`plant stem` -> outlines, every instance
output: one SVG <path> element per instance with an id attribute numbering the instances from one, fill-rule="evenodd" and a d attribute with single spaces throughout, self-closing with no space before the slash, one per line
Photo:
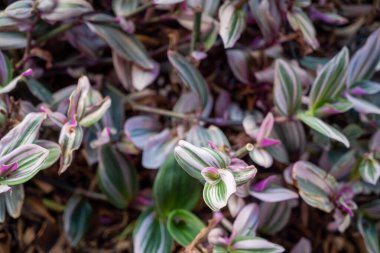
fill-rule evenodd
<path id="1" fill-rule="evenodd" d="M 246 144 L 238 150 L 235 152 L 235 156 L 238 158 L 242 158 L 248 154 L 248 153 L 254 149 L 254 145 L 250 143 L 248 143 Z"/>
<path id="2" fill-rule="evenodd" d="M 36 44 L 40 44 L 68 30 L 72 28 L 78 24 L 74 22 L 75 23 L 72 23 L 64 24 L 52 30 L 46 34 L 42 36 L 38 39 L 37 38 Z"/>
<path id="3" fill-rule="evenodd" d="M 197 45 L 199 41 L 200 37 L 200 32 L 202 13 L 202 8 L 200 7 L 196 7 L 195 10 L 195 15 L 193 27 L 191 42 L 190 49 L 190 53 L 197 49 Z"/>

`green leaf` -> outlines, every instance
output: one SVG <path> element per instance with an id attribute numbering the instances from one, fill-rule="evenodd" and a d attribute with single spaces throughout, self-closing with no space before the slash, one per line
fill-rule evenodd
<path id="1" fill-rule="evenodd" d="M 287 17 L 290 25 L 295 31 L 299 30 L 302 34 L 307 44 L 308 44 L 314 49 L 318 48 L 319 47 L 319 43 L 316 37 L 316 32 L 313 23 L 302 9 L 298 7 L 294 7 L 292 10 L 287 12 Z"/>
<path id="2" fill-rule="evenodd" d="M 297 118 L 314 130 L 318 132 L 323 135 L 340 142 L 346 146 L 348 148 L 350 145 L 349 141 L 346 137 L 346 136 L 336 129 L 325 123 L 321 120 L 315 117 L 306 115 L 307 114 L 301 113 L 297 115 Z"/>
<path id="3" fill-rule="evenodd" d="M 13 218 L 18 218 L 21 214 L 22 208 L 24 201 L 25 196 L 24 189 L 23 185 L 22 184 L 11 187 L 11 190 L 1 194 L 0 198 L 0 202 L 5 202 L 5 206 L 2 204 L 0 208 L 6 208 L 7 211 L 9 215 Z M 0 212 L 5 214 L 5 209 Z M 4 221 L 0 219 L 0 222 Z"/>
<path id="4" fill-rule="evenodd" d="M 167 226 L 169 232 L 176 242 L 185 247 L 192 242 L 197 235 L 206 225 L 196 216 L 192 213 L 186 210 L 179 210 L 174 210 L 169 214 Z"/>
<path id="5" fill-rule="evenodd" d="M 33 143 L 39 133 L 39 129 L 45 117 L 44 113 L 30 113 L 23 119 L 24 120 L 6 134 L 0 141 L 0 157 L 5 155 L 21 145 Z"/>
<path id="6" fill-rule="evenodd" d="M 209 90 L 206 82 L 204 78 L 196 67 L 188 61 L 185 57 L 174 51 L 168 51 L 168 56 L 169 60 L 173 66 L 177 71 L 180 77 L 186 86 L 190 87 L 192 91 L 194 91 L 199 96 L 202 103 L 202 107 L 205 108 L 207 103 L 209 99 Z"/>
<path id="7" fill-rule="evenodd" d="M 380 252 L 380 248 L 379 235 L 376 228 L 376 223 L 373 221 L 367 220 L 360 216 L 357 223 L 358 229 L 364 240 L 366 248 L 368 252 L 369 253 L 376 253 Z"/>
<path id="8" fill-rule="evenodd" d="M 162 215 L 167 216 L 172 210 L 179 209 L 184 209 L 189 210 L 193 209 L 199 200 L 201 193 L 201 187 L 200 183 L 188 175 L 180 166 L 176 161 L 172 153 L 166 160 L 159 170 L 153 186 L 153 195 L 158 212 Z"/>
<path id="9" fill-rule="evenodd" d="M 295 114 L 298 110 L 301 104 L 302 89 L 300 80 L 295 71 L 293 67 L 289 64 L 282 60 L 276 60 L 275 67 L 274 94 L 274 102 L 278 110 L 282 115 L 287 116 L 291 116 Z"/>
<path id="10" fill-rule="evenodd" d="M 148 69 L 154 69 L 154 62 L 152 61 L 143 45 L 132 35 L 126 33 L 121 30 L 115 26 L 103 22 L 97 22 L 105 18 L 112 18 L 104 14 L 98 14 L 90 17 L 89 22 L 86 23 L 90 28 L 95 33 L 106 41 L 111 48 L 120 56 L 127 60 L 132 61 L 143 68 Z"/>
<path id="11" fill-rule="evenodd" d="M 354 55 L 351 60 L 349 65 L 348 70 L 346 85 L 347 89 L 351 87 L 358 81 L 369 79 L 372 77 L 375 72 L 376 66 L 379 61 L 380 55 L 380 45 L 379 41 L 380 37 L 380 29 L 378 29 L 370 35 L 366 42 Z"/>
<path id="12" fill-rule="evenodd" d="M 217 171 L 219 175 L 219 179 L 212 183 L 206 181 L 203 191 L 203 198 L 208 207 L 212 210 L 215 211 L 219 210 L 227 205 L 227 201 L 232 194 L 236 192 L 236 183 L 233 175 L 230 171 L 223 169 L 218 169 Z"/>
<path id="13" fill-rule="evenodd" d="M 52 104 L 54 100 L 53 95 L 45 86 L 38 81 L 34 79 L 30 78 L 27 78 L 26 81 L 27 86 L 31 93 L 40 100 L 48 104 Z"/>
<path id="14" fill-rule="evenodd" d="M 13 49 L 25 48 L 27 44 L 27 38 L 25 33 L 17 32 L 0 32 L 0 49 L 6 50 Z"/>
<path id="15" fill-rule="evenodd" d="M 133 253 L 170 253 L 173 244 L 173 240 L 167 230 L 166 225 L 163 220 L 159 219 L 153 208 L 149 208 L 140 215 L 137 220 L 135 228 L 133 234 Z"/>
<path id="16" fill-rule="evenodd" d="M 348 49 L 345 46 L 341 51 L 322 68 L 315 80 L 312 86 L 310 93 L 310 106 L 313 112 L 314 111 L 328 101 L 333 99 L 340 95 L 344 87 L 344 83 L 346 78 L 349 59 Z"/>
<path id="17" fill-rule="evenodd" d="M 104 145 L 99 148 L 98 152 L 99 166 L 98 164 L 97 178 L 99 186 L 102 192 L 106 195 L 108 200 L 116 207 L 122 209 L 126 208 L 128 204 L 133 199 L 137 192 L 137 173 L 133 165 L 130 163 L 110 145 Z"/>
<path id="18" fill-rule="evenodd" d="M 219 9 L 219 13 L 220 27 L 219 33 L 223 41 L 225 48 L 230 48 L 234 46 L 236 42 L 240 37 L 244 30 L 246 26 L 245 19 L 245 12 L 241 9 L 237 9 L 234 4 L 234 3 L 230 1 L 226 1 Z"/>
<path id="19" fill-rule="evenodd" d="M 320 168 L 308 162 L 300 161 L 294 164 L 292 175 L 293 178 L 296 182 L 300 195 L 305 202 L 311 206 L 322 210 L 326 212 L 331 212 L 334 207 L 334 203 L 330 200 L 334 193 L 337 186 L 337 183 L 335 179 L 332 175 L 328 174 Z"/>
<path id="20" fill-rule="evenodd" d="M 376 185 L 377 182 L 380 177 L 380 166 L 379 162 L 372 157 L 367 157 L 369 158 L 364 158 L 359 165 L 359 171 L 364 181 L 373 185 Z"/>
<path id="21" fill-rule="evenodd" d="M 41 170 L 44 169 L 51 167 L 55 162 L 59 159 L 61 152 L 60 146 L 56 143 L 51 141 L 45 140 L 38 140 L 34 142 L 36 143 L 35 144 L 46 149 L 49 152 L 47 157 L 43 163 L 42 167 L 41 165 Z"/>
<path id="22" fill-rule="evenodd" d="M 280 253 L 285 251 L 285 249 L 281 246 L 270 242 L 262 238 L 253 236 L 237 236 L 237 237 L 233 239 L 231 249 L 232 247 L 231 253 L 250 253 L 248 252 L 257 253 Z"/>
<path id="23" fill-rule="evenodd" d="M 64 231 L 65 235 L 69 242 L 71 246 L 76 246 L 84 237 L 88 230 L 90 225 L 90 221 L 92 213 L 92 208 L 89 202 L 88 202 L 78 195 L 73 195 L 69 200 L 65 208 L 63 216 L 64 225 Z"/>

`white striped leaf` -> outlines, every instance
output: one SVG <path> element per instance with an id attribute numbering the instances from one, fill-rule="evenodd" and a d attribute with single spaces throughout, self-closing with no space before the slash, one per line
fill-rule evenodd
<path id="1" fill-rule="evenodd" d="M 173 66 L 177 71 L 183 83 L 198 95 L 202 103 L 202 107 L 205 108 L 209 99 L 209 90 L 206 81 L 198 69 L 185 58 L 185 57 L 174 51 L 168 51 L 168 56 L 169 60 Z"/>
<path id="2" fill-rule="evenodd" d="M 366 42 L 354 55 L 351 60 L 349 65 L 346 83 L 346 87 L 350 88 L 358 81 L 366 80 L 371 78 L 375 72 L 375 69 L 380 57 L 380 29 L 378 29 L 370 35 Z"/>
<path id="3" fill-rule="evenodd" d="M 7 50 L 12 49 L 16 49 L 25 48 L 27 44 L 27 38 L 26 33 L 18 32 L 0 32 L 0 49 Z"/>
<path id="4" fill-rule="evenodd" d="M 252 204 L 245 205 L 238 214 L 233 224 L 233 228 L 236 233 L 243 236 L 248 235 L 255 235 L 259 222 L 259 212 L 260 214 L 259 206 L 255 203 L 250 203 Z"/>
<path id="5" fill-rule="evenodd" d="M 199 200 L 201 193 L 201 184 L 187 174 L 179 165 L 176 161 L 173 154 L 171 154 L 160 168 L 154 183 L 153 190 L 153 194 L 157 210 L 161 215 L 166 216 L 173 210 L 178 209 L 183 209 L 190 210 L 194 208 Z"/>
<path id="6" fill-rule="evenodd" d="M 90 89 L 90 83 L 88 77 L 84 76 L 83 76 L 79 78 L 78 83 L 75 89 L 71 94 L 69 100 L 69 104 L 67 112 L 68 117 L 71 119 L 81 119 L 84 114 L 86 108 L 86 104 L 88 97 L 88 96 Z"/>
<path id="7" fill-rule="evenodd" d="M 359 216 L 357 224 L 358 229 L 364 240 L 365 245 L 368 252 L 369 253 L 376 253 L 380 252 L 380 246 L 379 235 L 377 231 L 376 224 L 374 221 L 368 220 L 363 217 L 364 216 Z"/>
<path id="8" fill-rule="evenodd" d="M 295 181 L 299 191 L 299 193 L 303 200 L 309 205 L 317 208 L 322 210 L 326 212 L 331 212 L 334 208 L 334 204 L 331 199 L 337 186 L 337 183 L 335 179 L 332 175 L 328 174 L 320 168 L 308 162 L 303 161 L 299 161 L 294 165 L 292 173 L 292 177 Z"/>
<path id="9" fill-rule="evenodd" d="M 346 94 L 347 99 L 352 103 L 353 108 L 357 111 L 361 113 L 368 114 L 380 114 L 380 108 L 376 105 L 365 100 L 361 99 L 355 97 L 350 95 L 351 94 Z"/>
<path id="10" fill-rule="evenodd" d="M 253 162 L 254 162 L 258 165 L 263 166 L 261 167 L 267 168 L 271 167 L 273 163 L 273 158 L 270 154 L 269 152 L 264 149 L 260 148 L 254 148 L 253 150 L 249 152 L 249 155 Z"/>
<path id="11" fill-rule="evenodd" d="M 141 115 L 135 116 L 128 119 L 125 123 L 124 128 L 124 132 L 127 137 L 132 141 L 134 145 L 140 149 L 143 149 L 147 142 L 148 142 L 149 138 L 159 133 L 161 126 L 157 119 L 150 116 Z"/>
<path id="12" fill-rule="evenodd" d="M 172 153 L 178 141 L 178 137 L 173 137 L 170 129 L 166 128 L 159 133 L 149 139 L 145 146 L 144 146 L 142 158 L 142 164 L 144 168 L 151 169 L 158 169 L 164 162 L 167 159 L 168 155 Z"/>
<path id="13" fill-rule="evenodd" d="M 24 201 L 25 195 L 24 188 L 22 184 L 18 185 L 16 185 L 11 188 L 11 190 L 6 192 L 2 194 L 5 201 L 5 206 L 9 215 L 13 218 L 18 218 L 21 214 L 22 208 Z"/>
<path id="14" fill-rule="evenodd" d="M 92 213 L 92 207 L 89 202 L 88 202 L 78 195 L 73 195 L 68 201 L 64 210 L 63 219 L 63 223 L 64 231 L 65 235 L 69 242 L 71 246 L 76 246 L 84 237 L 88 230 L 90 226 L 90 222 Z"/>
<path id="15" fill-rule="evenodd" d="M 262 201 L 267 202 L 279 202 L 287 200 L 294 199 L 298 198 L 298 194 L 290 190 L 279 186 L 275 185 L 261 191 L 250 190 L 250 195 Z"/>
<path id="16" fill-rule="evenodd" d="M 7 16 L 16 19 L 26 19 L 32 16 L 32 10 L 34 2 L 31 0 L 22 0 L 13 3 L 7 6 L 7 7 L 4 11 Z"/>
<path id="17" fill-rule="evenodd" d="M 178 163 L 188 174 L 204 183 L 204 179 L 200 172 L 206 167 L 223 168 L 227 168 L 230 162 L 230 160 L 228 156 L 221 152 L 210 149 L 205 147 L 201 148 L 195 146 L 185 141 L 180 140 L 174 151 L 176 159 Z"/>
<path id="18" fill-rule="evenodd" d="M 60 146 L 56 143 L 52 141 L 46 140 L 38 140 L 34 142 L 37 145 L 48 150 L 48 155 L 43 164 L 41 167 L 41 170 L 44 169 L 51 167 L 55 162 L 59 159 L 61 152 Z"/>
<path id="19" fill-rule="evenodd" d="M 349 141 L 346 136 L 336 129 L 325 123 L 321 120 L 315 117 L 306 115 L 306 114 L 301 113 L 297 115 L 297 118 L 314 130 L 318 132 L 323 135 L 340 142 L 346 146 L 348 148 L 350 145 Z"/>
<path id="20" fill-rule="evenodd" d="M 283 60 L 279 59 L 280 60 L 276 60 L 275 66 L 274 93 L 274 102 L 279 112 L 283 115 L 287 116 L 291 116 L 295 114 L 298 110 L 301 104 L 302 88 L 301 83 L 297 74 L 292 66 Z"/>
<path id="21" fill-rule="evenodd" d="M 49 151 L 46 149 L 34 144 L 25 144 L 15 149 L 6 155 L 2 156 L 0 159 L 0 166 L 11 165 L 15 164 L 15 170 L 7 175 L 3 175 L 3 178 L 0 179 L 1 184 L 12 185 L 16 185 L 21 184 L 29 180 L 40 171 L 47 157 L 48 157 Z"/>
<path id="22" fill-rule="evenodd" d="M 107 19 L 112 18 L 104 14 L 98 14 L 91 17 L 87 23 L 90 29 L 107 42 L 108 45 L 120 56 L 127 60 L 132 61 L 143 68 L 148 69 L 154 69 L 154 62 L 149 56 L 143 44 L 132 35 L 126 33 L 121 30 L 115 26 L 109 24 L 98 22 L 103 19 Z"/>
<path id="23" fill-rule="evenodd" d="M 281 246 L 270 242 L 266 240 L 259 237 L 249 236 L 237 236 L 232 240 L 232 244 L 231 249 L 232 247 L 232 253 L 245 252 L 256 252 L 275 253 L 280 253 L 285 251 L 285 249 Z"/>
<path id="24" fill-rule="evenodd" d="M 170 234 L 176 242 L 185 247 L 192 242 L 199 233 L 205 226 L 203 222 L 194 214 L 186 210 L 181 209 L 177 209 L 172 211 L 169 215 L 167 223 L 167 228 Z"/>
<path id="25" fill-rule="evenodd" d="M 153 3 L 156 4 L 167 5 L 179 3 L 185 1 L 183 0 L 153 0 Z"/>
<path id="26" fill-rule="evenodd" d="M 111 105 L 111 101 L 110 97 L 106 97 L 103 99 L 98 104 L 88 107 L 88 108 L 80 119 L 79 124 L 84 127 L 88 127 L 91 126 L 96 123 L 101 119 L 102 119 L 107 110 L 109 109 Z"/>
<path id="27" fill-rule="evenodd" d="M 139 4 L 140 1 L 138 0 L 112 0 L 112 8 L 116 15 L 119 16 L 128 16 L 128 15 L 133 13 L 137 8 Z"/>
<path id="28" fill-rule="evenodd" d="M 0 51 L 0 85 L 2 86 L 7 83 L 12 79 L 12 66 L 10 62 L 8 57 Z"/>
<path id="29" fill-rule="evenodd" d="M 164 221 L 158 217 L 153 208 L 150 208 L 146 210 L 138 217 L 135 228 L 133 232 L 133 253 L 149 253 L 153 252 L 158 253 L 170 253 L 173 243 L 171 236 L 167 230 L 166 225 Z"/>
<path id="30" fill-rule="evenodd" d="M 244 30 L 246 26 L 245 19 L 245 14 L 243 10 L 235 8 L 234 2 L 226 1 L 219 9 L 219 14 L 220 28 L 219 33 L 222 39 L 224 44 L 224 48 L 230 48 L 234 46 L 236 42 L 240 37 Z"/>
<path id="31" fill-rule="evenodd" d="M 83 14 L 93 11 L 92 5 L 88 2 L 84 0 L 62 0 L 56 1 L 56 5 L 49 0 L 39 0 L 37 7 L 42 13 L 41 18 L 49 22 L 53 22 L 65 20 L 71 18 L 77 17 Z"/>
<path id="32" fill-rule="evenodd" d="M 24 79 L 24 77 L 32 75 L 32 69 L 28 69 L 22 73 L 18 76 L 16 77 L 8 83 L 3 85 L 4 86 L 0 86 L 0 94 L 8 93 L 14 89 L 15 89 L 18 82 Z"/>
<path id="33" fill-rule="evenodd" d="M 236 183 L 233 174 L 229 171 L 225 169 L 217 169 L 217 178 L 214 178 L 214 182 L 210 183 L 207 179 L 203 191 L 203 198 L 208 207 L 212 210 L 215 211 L 219 210 L 227 205 L 228 200 L 231 195 L 236 192 Z"/>
<path id="34" fill-rule="evenodd" d="M 275 202 L 271 203 L 267 202 L 262 202 L 260 205 L 259 226 L 258 230 L 266 234 L 273 235 L 277 233 L 283 229 L 288 223 L 291 215 L 292 208 L 291 201 L 284 201 L 280 202 Z"/>
<path id="35" fill-rule="evenodd" d="M 106 195 L 108 200 L 115 206 L 121 209 L 125 209 L 135 196 L 137 192 L 137 173 L 133 165 L 130 163 L 110 145 L 104 145 L 98 148 L 98 158 L 99 160 L 97 174 L 97 181 L 102 192 Z"/>
<path id="36" fill-rule="evenodd" d="M 314 26 L 312 22 L 309 18 L 303 11 L 301 8 L 295 7 L 292 10 L 287 12 L 287 17 L 291 27 L 295 30 L 299 30 L 302 34 L 307 44 L 308 44 L 314 49 L 318 48 L 319 47 L 319 43 L 316 37 L 316 32 Z"/>
<path id="37" fill-rule="evenodd" d="M 379 162 L 372 157 L 367 157 L 369 158 L 364 158 L 359 165 L 359 171 L 363 180 L 368 183 L 375 185 L 380 177 L 380 166 Z"/>
<path id="38" fill-rule="evenodd" d="M 310 106 L 313 111 L 328 101 L 337 97 L 340 95 L 344 87 L 344 83 L 346 78 L 349 59 L 348 49 L 345 46 L 342 50 L 321 69 L 312 86 L 309 97 L 310 99 Z"/>
<path id="39" fill-rule="evenodd" d="M 69 166 L 70 166 L 73 159 L 73 152 L 79 149 L 83 138 L 83 130 L 81 126 L 79 126 L 75 120 L 71 120 L 62 127 L 59 138 L 59 143 L 61 147 L 60 167 L 58 173 L 61 174 L 66 171 Z"/>
<path id="40" fill-rule="evenodd" d="M 7 133 L 0 141 L 0 157 L 25 144 L 33 143 L 39 133 L 39 129 L 45 117 L 44 113 L 30 113 L 23 119 L 24 120 Z"/>

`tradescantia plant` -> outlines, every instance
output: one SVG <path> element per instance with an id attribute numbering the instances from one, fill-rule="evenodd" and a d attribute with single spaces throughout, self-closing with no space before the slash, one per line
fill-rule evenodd
<path id="1" fill-rule="evenodd" d="M 0 189 L 1 252 L 85 252 L 102 251 L 148 253 L 190 252 L 243 253 L 380 252 L 379 232 L 380 206 L 380 117 L 380 37 L 379 6 L 370 1 L 244 0 L 11 0 L 0 2 Z"/>

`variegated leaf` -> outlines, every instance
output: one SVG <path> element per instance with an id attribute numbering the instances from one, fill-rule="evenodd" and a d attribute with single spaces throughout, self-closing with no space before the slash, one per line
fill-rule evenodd
<path id="1" fill-rule="evenodd" d="M 70 18 L 77 17 L 83 14 L 93 11 L 92 5 L 88 2 L 84 0 L 62 0 L 56 1 L 56 4 L 52 3 L 51 0 L 39 0 L 37 7 L 42 14 L 41 18 L 49 22 L 55 22 L 65 20 Z"/>
<path id="2" fill-rule="evenodd" d="M 1 51 L 0 52 L 0 85 L 3 86 L 11 81 L 12 77 L 12 66 L 10 62 L 8 57 Z"/>
<path id="3" fill-rule="evenodd" d="M 98 14 L 92 16 L 87 23 L 91 30 L 106 41 L 111 48 L 120 56 L 127 60 L 129 60 L 146 69 L 151 69 L 155 68 L 153 60 L 149 56 L 143 44 L 132 35 L 126 33 L 114 26 L 103 23 L 97 21 L 104 19 L 109 19 L 110 17 L 104 14 Z"/>
<path id="4" fill-rule="evenodd" d="M 0 202 L 3 202 L 0 207 L 2 210 L 2 208 L 6 209 L 9 215 L 13 218 L 18 218 L 21 214 L 23 204 L 25 196 L 24 189 L 24 187 L 21 183 L 20 185 L 16 185 L 11 188 L 11 190 L 1 194 L 0 198 Z M 5 214 L 5 209 L 0 212 Z M 0 223 L 1 222 L 5 221 L 0 219 Z"/>
<path id="5" fill-rule="evenodd" d="M 247 236 L 237 236 L 232 242 L 232 246 L 231 246 L 233 250 L 232 252 L 255 252 L 276 253 L 280 253 L 285 251 L 285 249 L 281 246 L 270 242 L 266 240 L 259 237 Z"/>
<path id="6" fill-rule="evenodd" d="M 301 104 L 302 89 L 300 80 L 297 74 L 291 65 L 280 59 L 276 60 L 275 67 L 274 94 L 274 102 L 279 112 L 283 115 L 287 116 L 291 116 L 295 114 L 298 110 Z"/>
<path id="7" fill-rule="evenodd" d="M 245 19 L 245 14 L 243 10 L 236 8 L 233 2 L 227 1 L 219 8 L 219 12 L 220 28 L 219 33 L 223 41 L 225 48 L 230 48 L 234 46 L 236 42 L 240 37 L 244 30 L 246 26 Z"/>
<path id="8" fill-rule="evenodd" d="M 204 183 L 204 178 L 202 177 L 201 172 L 204 168 L 208 167 L 221 168 L 227 168 L 230 162 L 230 160 L 228 156 L 221 152 L 210 149 L 205 147 L 201 148 L 195 146 L 185 141 L 180 140 L 174 151 L 176 160 L 179 164 L 188 174 Z"/>
<path id="9" fill-rule="evenodd" d="M 300 161 L 295 164 L 292 171 L 292 177 L 296 182 L 300 195 L 306 203 L 313 207 L 320 209 L 326 212 L 330 212 L 334 209 L 334 204 L 331 200 L 331 197 L 336 189 L 337 185 L 335 178 L 320 168 L 308 162 Z"/>
<path id="10" fill-rule="evenodd" d="M 48 150 L 37 145 L 33 144 L 26 144 L 21 146 L 14 149 L 14 150 L 0 158 L 0 166 L 12 165 L 16 165 L 12 171 L 8 171 L 5 175 L 2 175 L 2 179 L 0 181 L 2 184 L 11 185 L 16 185 L 24 183 L 30 179 L 39 172 L 48 156 L 49 152 Z"/>
<path id="11" fill-rule="evenodd" d="M 266 202 L 262 202 L 260 205 L 260 209 L 259 226 L 258 230 L 266 234 L 274 235 L 280 231 L 288 224 L 291 214 L 292 208 L 291 201 L 284 201 L 280 202 L 276 202 L 272 203 Z"/>
<path id="12" fill-rule="evenodd" d="M 111 101 L 110 97 L 105 97 L 101 102 L 88 108 L 85 112 L 81 119 L 80 118 L 79 124 L 84 127 L 88 127 L 91 126 L 99 121 L 104 115 L 111 105 Z"/>
<path id="13" fill-rule="evenodd" d="M 254 148 L 253 150 L 249 152 L 249 155 L 253 162 L 265 168 L 268 168 L 272 166 L 273 162 L 273 158 L 265 149 L 259 148 Z"/>
<path id="14" fill-rule="evenodd" d="M 315 117 L 306 115 L 306 114 L 301 113 L 297 115 L 297 118 L 314 130 L 318 132 L 323 135 L 340 142 L 346 146 L 348 148 L 350 145 L 349 141 L 346 136 L 336 129 L 325 123 L 321 120 Z"/>
<path id="15" fill-rule="evenodd" d="M 27 44 L 27 38 L 26 33 L 18 32 L 0 32 L 0 49 L 4 50 L 15 49 L 25 48 Z"/>
<path id="16" fill-rule="evenodd" d="M 39 146 L 46 149 L 49 152 L 47 157 L 43 163 L 42 167 L 41 165 L 41 170 L 44 169 L 51 167 L 55 162 L 59 159 L 61 152 L 60 146 L 56 143 L 48 140 L 38 140 L 34 142 L 34 143 Z"/>
<path id="17" fill-rule="evenodd" d="M 33 3 L 35 3 L 31 0 L 23 0 L 15 2 L 14 2 L 6 7 L 4 11 L 7 16 L 16 19 L 26 19 L 32 16 L 32 11 Z"/>
<path id="18" fill-rule="evenodd" d="M 351 60 L 349 65 L 346 83 L 346 87 L 350 88 L 358 81 L 369 79 L 374 75 L 375 69 L 380 57 L 380 29 L 375 30 L 368 38 L 366 42 L 354 55 Z"/>
<path id="19" fill-rule="evenodd" d="M 208 207 L 212 210 L 215 211 L 219 210 L 227 205 L 227 201 L 232 194 L 236 192 L 236 183 L 233 175 L 230 171 L 223 169 L 217 169 L 217 178 L 211 184 L 207 179 L 203 191 L 203 198 Z"/>
<path id="20" fill-rule="evenodd" d="M 98 157 L 99 161 L 97 173 L 97 180 L 100 188 L 102 192 L 106 195 L 108 200 L 115 206 L 121 209 L 125 209 L 135 196 L 137 192 L 137 173 L 133 165 L 130 163 L 110 145 L 104 145 L 98 148 Z"/>
<path id="21" fill-rule="evenodd" d="M 168 56 L 169 60 L 173 66 L 177 71 L 183 83 L 187 86 L 198 95 L 202 103 L 202 107 L 205 108 L 209 99 L 209 90 L 206 81 L 198 69 L 185 58 L 185 57 L 174 51 L 168 51 Z"/>
<path id="22" fill-rule="evenodd" d="M 60 166 L 58 173 L 61 174 L 66 171 L 69 166 L 70 166 L 73 159 L 73 152 L 79 149 L 83 138 L 83 131 L 82 127 L 78 125 L 78 124 L 75 120 L 71 120 L 62 127 L 59 138 L 59 143 L 61 147 L 61 151 Z"/>
<path id="23" fill-rule="evenodd" d="M 136 147 L 143 149 L 147 143 L 149 139 L 159 133 L 161 126 L 157 119 L 150 116 L 141 115 L 135 116 L 128 119 L 125 123 L 124 128 L 124 132 L 127 137 L 131 140 Z"/>
<path id="24" fill-rule="evenodd" d="M 259 207 L 256 203 L 252 203 L 243 207 L 237 216 L 233 224 L 233 228 L 236 233 L 240 235 L 246 236 L 247 235 L 255 235 L 259 222 L 259 214 L 260 212 Z"/>
<path id="25" fill-rule="evenodd" d="M 32 69 L 28 69 L 12 80 L 8 83 L 3 85 L 2 88 L 0 85 L 0 94 L 2 94 L 7 93 L 11 91 L 15 88 L 19 81 L 23 79 L 23 77 L 29 76 L 33 74 Z"/>
<path id="26" fill-rule="evenodd" d="M 166 226 L 165 222 L 161 219 L 157 215 L 153 208 L 147 208 L 138 218 L 133 233 L 133 252 L 138 253 L 146 253 L 150 252 L 161 253 L 167 253 L 171 252 L 173 242 L 172 238 L 168 232 Z"/>
<path id="27" fill-rule="evenodd" d="M 368 252 L 369 253 L 375 253 L 380 252 L 380 246 L 379 235 L 374 221 L 366 220 L 363 216 L 359 216 L 358 223 L 357 222 L 358 229 L 364 240 L 365 245 Z"/>
<path id="28" fill-rule="evenodd" d="M 4 156 L 16 148 L 21 146 L 27 144 L 33 143 L 39 133 L 39 129 L 45 117 L 44 113 L 30 113 L 23 119 L 24 120 L 6 134 L 0 141 L 0 157 Z"/>
<path id="29" fill-rule="evenodd" d="M 167 228 L 173 239 L 181 245 L 185 247 L 193 241 L 203 228 L 205 228 L 205 224 L 194 214 L 186 210 L 178 209 L 173 211 L 169 214 L 168 219 Z"/>
<path id="30" fill-rule="evenodd" d="M 119 16 L 128 16 L 128 15 L 133 13 L 137 8 L 139 4 L 140 1 L 138 0 L 112 0 L 112 8 L 116 15 Z"/>
<path id="31" fill-rule="evenodd" d="M 279 202 L 287 200 L 294 199 L 298 198 L 298 194 L 290 190 L 280 186 L 274 185 L 262 191 L 258 191 L 254 190 L 250 191 L 250 195 L 262 201 L 267 202 Z"/>
<path id="32" fill-rule="evenodd" d="M 380 177 L 380 166 L 379 162 L 372 157 L 367 157 L 369 158 L 364 158 L 359 165 L 359 171 L 364 181 L 371 184 L 376 185 L 377 182 Z"/>
<path id="33" fill-rule="evenodd" d="M 333 99 L 340 95 L 343 89 L 345 80 L 346 78 L 349 59 L 348 49 L 345 46 L 342 50 L 321 69 L 312 86 L 310 93 L 310 106 L 312 111 L 316 110 L 317 108 L 321 106 L 329 100 Z"/>
<path id="34" fill-rule="evenodd" d="M 299 30 L 302 34 L 307 44 L 308 44 L 314 49 L 318 48 L 319 47 L 319 43 L 316 37 L 316 32 L 312 22 L 309 18 L 303 11 L 302 9 L 298 7 L 294 7 L 292 10 L 287 12 L 287 17 L 291 27 L 295 30 Z"/>

